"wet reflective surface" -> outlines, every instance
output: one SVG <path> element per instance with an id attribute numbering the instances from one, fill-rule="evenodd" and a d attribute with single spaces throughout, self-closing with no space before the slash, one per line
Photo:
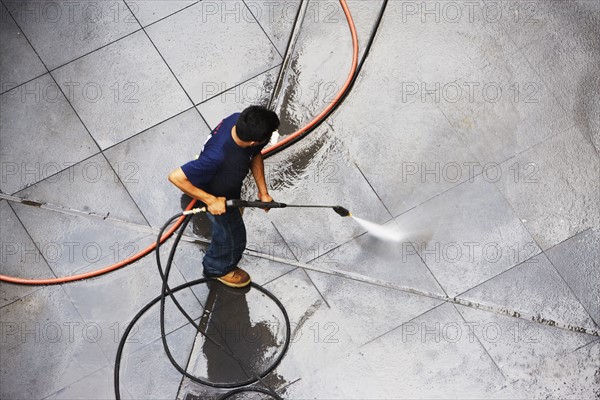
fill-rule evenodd
<path id="1" fill-rule="evenodd" d="M 208 339 L 203 335 L 197 335 L 188 372 L 202 379 L 217 383 L 234 383 L 244 381 L 263 374 L 275 361 L 283 350 L 286 333 L 282 312 L 265 295 L 249 288 L 242 290 L 230 289 L 219 283 L 212 282 L 208 284 L 209 292 L 205 302 L 205 310 L 199 324 L 202 332 L 213 340 Z M 280 382 L 279 387 L 285 382 Z"/>
<path id="2" fill-rule="evenodd" d="M 342 87 L 350 71 L 353 51 L 352 41 L 345 15 L 339 3 L 321 0 L 310 1 L 301 22 L 302 29 L 290 57 L 291 61 L 285 73 L 283 83 L 276 93 L 277 97 L 274 106 L 280 117 L 282 124 L 279 130 L 282 136 L 288 135 L 312 120 L 323 109 L 330 104 Z M 380 9 L 381 1 L 349 1 L 348 5 L 353 16 L 359 39 L 359 49 L 363 49 L 369 39 L 373 25 Z M 362 52 L 358 52 L 360 60 Z"/>
<path id="3" fill-rule="evenodd" d="M 343 106 L 307 138 L 266 160 L 266 178 L 273 199 L 290 204 L 341 205 L 358 217 L 403 231 L 403 243 L 380 242 L 354 221 L 327 209 L 244 210 L 249 252 L 238 265 L 283 302 L 292 323 L 292 344 L 279 366 L 264 381 L 284 398 L 597 398 L 600 343 L 595 336 L 514 317 L 521 312 L 590 329 L 599 327 L 600 137 L 598 63 L 600 59 L 600 3 L 589 0 L 557 2 L 431 2 L 390 1 L 364 69 Z M 206 136 L 224 117 L 251 104 L 267 104 L 273 98 L 283 137 L 303 125 L 327 105 L 346 78 L 353 50 L 347 25 L 338 2 L 310 0 L 288 60 L 282 60 L 299 2 L 241 1 L 126 1 L 98 5 L 3 1 L 0 48 L 2 192 L 64 207 L 61 212 L 0 200 L 1 235 L 0 273 L 26 277 L 52 277 L 90 271 L 117 262 L 154 242 L 157 228 L 189 202 L 166 178 L 169 172 L 198 155 Z M 0 284 L 0 398 L 113 399 L 112 377 L 116 348 L 124 329 L 136 312 L 159 293 L 161 282 L 152 255 L 109 275 L 61 286 L 37 287 Z M 281 312 L 257 291 L 229 290 L 220 285 L 202 285 L 179 292 L 176 297 L 210 335 L 240 356 L 254 372 L 263 371 L 282 350 Z M 226 392 L 184 380 L 163 354 L 156 306 L 142 318 L 125 346 L 121 369 L 121 397 L 139 399 L 214 399 Z M 217 382 L 234 382 L 251 374 L 195 331 L 168 301 L 166 308 L 167 339 L 175 359 L 190 372 Z M 210 228 L 204 215 L 194 216 L 174 259 L 171 286 L 200 278 L 205 245 L 191 239 L 210 239 Z M 361 55 L 382 1 L 348 1 L 357 26 Z M 249 176 L 243 198 L 256 198 L 256 188 Z M 445 296 L 460 298 L 462 306 L 439 300 Z M 496 312 L 477 310 L 476 302 L 491 307 Z M 172 239 L 161 248 L 165 261 Z M 276 83 L 282 64 L 285 68 L 280 87 Z"/>

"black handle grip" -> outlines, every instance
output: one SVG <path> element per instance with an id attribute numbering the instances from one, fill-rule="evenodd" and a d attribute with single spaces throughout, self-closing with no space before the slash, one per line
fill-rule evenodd
<path id="1" fill-rule="evenodd" d="M 263 208 L 286 208 L 287 204 L 276 202 L 249 201 L 235 199 L 233 200 L 227 200 L 226 203 L 227 207 L 242 207 Z"/>

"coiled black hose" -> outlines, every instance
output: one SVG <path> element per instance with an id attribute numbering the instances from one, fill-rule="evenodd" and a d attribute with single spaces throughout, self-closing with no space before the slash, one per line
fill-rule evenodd
<path id="1" fill-rule="evenodd" d="M 120 400 L 120 365 L 123 351 L 128 335 L 135 324 L 151 307 L 160 301 L 160 318 L 161 338 L 165 352 L 171 363 L 180 373 L 195 382 L 208 386 L 218 388 L 238 388 L 238 391 L 227 393 L 225 398 L 241 391 L 256 391 L 268 394 L 274 398 L 282 400 L 277 393 L 264 382 L 263 378 L 273 371 L 282 360 L 289 346 L 291 335 L 291 328 L 288 314 L 279 300 L 271 293 L 259 285 L 251 282 L 251 287 L 259 291 L 274 301 L 281 311 L 285 320 L 286 336 L 281 353 L 269 367 L 260 374 L 253 374 L 244 361 L 211 337 L 204 333 L 180 304 L 174 294 L 179 291 L 189 287 L 205 283 L 213 280 L 208 278 L 199 279 L 172 289 L 168 286 L 168 280 L 176 250 L 184 231 L 191 219 L 192 215 L 187 215 L 176 237 L 170 252 L 164 273 L 160 257 L 160 238 L 168 226 L 183 214 L 183 212 L 173 216 L 163 225 L 158 234 L 157 245 L 155 251 L 158 269 L 163 283 L 160 295 L 147 304 L 132 320 L 125 331 L 118 348 L 116 357 L 114 373 L 114 384 L 116 399 Z M 201 379 L 190 374 L 176 362 L 170 351 L 166 337 L 164 316 L 165 312 L 165 301 L 167 294 L 175 305 L 193 327 L 204 336 L 207 340 L 236 361 L 247 375 L 252 376 L 248 380 L 234 383 L 216 383 Z M 241 388 L 260 381 L 267 389 L 257 388 Z"/>

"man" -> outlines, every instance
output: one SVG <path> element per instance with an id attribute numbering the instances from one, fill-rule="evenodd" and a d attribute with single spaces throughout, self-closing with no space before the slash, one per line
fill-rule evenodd
<path id="1" fill-rule="evenodd" d="M 279 119 L 275 113 L 263 107 L 251 106 L 224 119 L 211 133 L 204 145 L 198 158 L 183 165 L 169 175 L 169 181 L 188 195 L 203 202 L 207 207 L 207 215 L 212 224 L 212 240 L 203 260 L 204 276 L 215 278 L 229 287 L 244 287 L 252 282 L 247 272 L 237 267 L 246 245 L 246 232 L 240 208 L 226 208 L 226 199 L 240 199 L 243 182 L 250 169 L 257 184 L 259 200 L 268 202 L 273 201 L 268 192 L 264 174 L 264 164 L 261 151 L 268 143 L 272 134 L 279 126 Z"/>

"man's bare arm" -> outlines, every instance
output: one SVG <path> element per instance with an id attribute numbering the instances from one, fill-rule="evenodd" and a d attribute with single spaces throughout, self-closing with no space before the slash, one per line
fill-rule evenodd
<path id="1" fill-rule="evenodd" d="M 264 171 L 264 161 L 263 157 L 261 153 L 260 153 L 253 157 L 250 168 L 257 185 L 259 199 L 262 201 L 272 201 L 272 199 L 268 192 Z"/>
<path id="2" fill-rule="evenodd" d="M 169 174 L 168 178 L 170 182 L 180 189 L 182 191 L 191 197 L 199 200 L 206 204 L 209 212 L 214 215 L 220 215 L 226 212 L 225 197 L 216 197 L 197 187 L 192 184 L 184 173 L 180 167 Z"/>

